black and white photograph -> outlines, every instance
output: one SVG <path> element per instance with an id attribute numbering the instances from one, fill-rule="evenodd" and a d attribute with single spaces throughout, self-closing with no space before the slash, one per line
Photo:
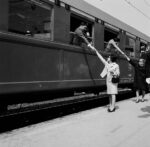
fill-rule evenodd
<path id="1" fill-rule="evenodd" d="M 150 47 L 150 0 L 0 0 L 0 147 L 150 147 Z"/>

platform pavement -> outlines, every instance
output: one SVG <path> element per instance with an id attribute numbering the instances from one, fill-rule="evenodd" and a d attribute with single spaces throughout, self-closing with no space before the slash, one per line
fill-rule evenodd
<path id="1" fill-rule="evenodd" d="M 117 109 L 114 113 L 108 113 L 106 106 L 97 108 L 90 110 L 85 111 L 54 120 L 45 122 L 27 127 L 19 129 L 6 133 L 0 134 L 0 147 L 150 147 L 150 96 L 148 93 L 145 98 L 146 98 L 146 102 L 135 103 L 134 98 L 127 100 L 122 101 L 116 103 Z"/>

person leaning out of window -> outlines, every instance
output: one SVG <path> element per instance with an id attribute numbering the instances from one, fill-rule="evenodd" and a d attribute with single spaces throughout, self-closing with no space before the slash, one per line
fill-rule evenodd
<path id="1" fill-rule="evenodd" d="M 89 42 L 88 38 L 90 35 L 88 31 L 88 29 L 87 24 L 86 24 L 82 22 L 80 26 L 77 28 L 76 28 L 74 33 L 75 33 L 73 40 L 73 44 L 75 45 L 82 46 L 82 43 L 84 43 L 90 46 L 90 42 Z"/>

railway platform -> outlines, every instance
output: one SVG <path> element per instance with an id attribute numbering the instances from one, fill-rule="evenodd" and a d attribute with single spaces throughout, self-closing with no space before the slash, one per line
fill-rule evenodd
<path id="1" fill-rule="evenodd" d="M 107 106 L 96 108 L 78 113 L 59 118 L 22 128 L 14 130 L 13 131 L 0 134 L 0 147 L 136 147 L 150 147 L 150 94 L 145 95 L 145 102 L 135 103 L 135 98 L 130 99 L 122 101 L 116 103 L 117 110 L 111 113 L 107 112 Z"/>

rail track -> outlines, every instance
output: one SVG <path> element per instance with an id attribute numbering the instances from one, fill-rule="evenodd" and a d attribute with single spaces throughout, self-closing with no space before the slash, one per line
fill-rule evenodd
<path id="1" fill-rule="evenodd" d="M 51 100 L 39 102 L 29 103 L 16 104 L 12 105 L 8 105 L 7 109 L 8 110 L 0 114 L 0 121 L 2 125 L 0 127 L 0 132 L 10 131 L 11 130 L 29 125 L 52 119 L 64 116 L 70 114 L 75 113 L 89 109 L 106 105 L 108 104 L 108 97 L 106 93 L 107 92 L 103 92 L 98 95 L 92 94 L 88 94 L 76 93 L 75 95 L 71 97 L 59 98 Z M 130 98 L 134 96 L 134 95 L 131 89 L 122 89 L 124 90 L 119 90 L 119 93 L 117 97 L 117 101 L 118 101 Z"/>

